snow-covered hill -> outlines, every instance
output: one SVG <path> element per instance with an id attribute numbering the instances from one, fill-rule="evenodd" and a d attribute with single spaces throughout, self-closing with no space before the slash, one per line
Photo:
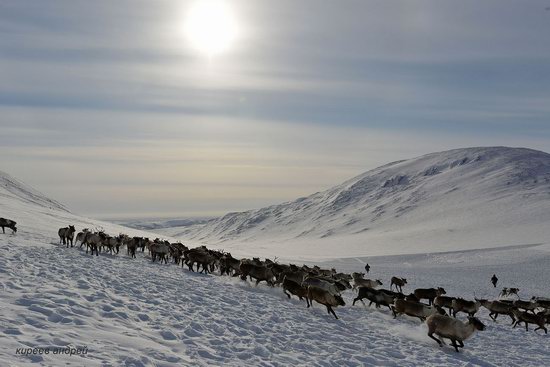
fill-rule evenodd
<path id="1" fill-rule="evenodd" d="M 25 203 L 42 207 L 68 212 L 68 209 L 58 202 L 47 197 L 43 194 L 5 173 L 0 171 L 0 205 L 6 204 L 6 202 L 14 199 Z"/>
<path id="2" fill-rule="evenodd" d="M 479 316 L 489 327 L 467 341 L 465 349 L 459 354 L 449 347 L 441 348 L 427 336 L 427 328 L 417 320 L 403 316 L 394 320 L 387 309 L 378 310 L 360 305 L 351 306 L 355 293 L 347 290 L 343 296 L 348 305 L 335 309 L 340 319 L 335 321 L 320 304 L 308 309 L 302 301 L 287 299 L 280 288 L 258 287 L 234 278 L 193 273 L 172 264 L 152 263 L 149 256 L 138 251 L 137 259 L 127 257 L 124 249 L 117 255 L 90 256 L 78 247 L 68 249 L 58 244 L 57 227 L 75 223 L 78 230 L 84 227 L 102 227 L 110 233 L 152 234 L 80 217 L 52 204 L 33 190 L 0 187 L 0 216 L 18 220 L 18 233 L 0 234 L 0 359 L 2 366 L 235 366 L 284 366 L 291 365 L 326 366 L 367 366 L 380 365 L 403 366 L 545 366 L 550 349 L 549 336 L 520 328 L 512 329 L 507 318 L 492 322 L 484 309 Z M 382 279 L 386 288 L 392 275 L 406 276 L 409 282 L 404 290 L 437 285 L 445 287 L 449 295 L 472 298 L 474 293 L 479 297 L 495 298 L 500 290 L 489 285 L 489 277 L 493 272 L 499 275 L 501 286 L 520 287 L 523 298 L 549 295 L 547 270 L 550 263 L 550 244 L 488 250 L 399 256 L 337 259 L 320 265 L 348 272 L 361 270 L 367 260 L 372 266 L 371 277 Z M 31 353 L 38 347 L 49 348 L 50 354 Z M 88 353 L 71 355 L 52 351 L 84 351 Z M 32 352 L 28 354 L 17 354 L 18 350 Z"/>
<path id="3" fill-rule="evenodd" d="M 8 218 L 17 221 L 18 232 L 29 233 L 33 233 L 38 232 L 51 237 L 51 241 L 56 239 L 58 228 L 67 226 L 70 224 L 76 225 L 77 229 L 87 228 L 96 229 L 103 229 L 109 233 L 116 235 L 121 232 L 138 235 L 151 235 L 156 236 L 153 234 L 125 227 L 107 222 L 83 217 L 72 213 L 63 205 L 5 173 L 0 171 L 0 217 Z"/>
<path id="4" fill-rule="evenodd" d="M 215 244 L 226 249 L 280 256 L 289 255 L 306 259 L 446 251 L 543 242 L 550 237 L 550 154 L 524 148 L 486 147 L 459 149 L 431 154 L 408 160 L 391 163 L 367 172 L 331 189 L 279 205 L 238 213 L 231 213 L 202 225 L 164 229 L 162 233 L 198 243 Z"/>

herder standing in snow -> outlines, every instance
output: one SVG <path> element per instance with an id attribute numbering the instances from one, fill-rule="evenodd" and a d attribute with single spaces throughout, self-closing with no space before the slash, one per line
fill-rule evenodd
<path id="1" fill-rule="evenodd" d="M 365 270 L 367 274 L 369 273 L 370 269 L 370 265 L 367 263 L 365 267 Z"/>
<path id="2" fill-rule="evenodd" d="M 491 281 L 494 287 L 496 288 L 498 280 L 497 276 L 494 273 L 492 277 L 491 276 Z"/>

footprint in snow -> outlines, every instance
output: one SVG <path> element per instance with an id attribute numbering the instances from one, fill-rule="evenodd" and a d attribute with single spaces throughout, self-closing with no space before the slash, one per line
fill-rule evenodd
<path id="1" fill-rule="evenodd" d="M 162 337 L 166 340 L 175 340 L 177 339 L 176 335 L 175 335 L 170 331 L 161 331 L 160 333 Z"/>
<path id="2" fill-rule="evenodd" d="M 136 316 L 142 321 L 149 321 L 150 319 L 150 317 L 146 314 L 141 313 Z"/>

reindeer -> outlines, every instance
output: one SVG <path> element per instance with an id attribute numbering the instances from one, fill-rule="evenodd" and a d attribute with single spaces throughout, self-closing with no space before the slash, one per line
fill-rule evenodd
<path id="1" fill-rule="evenodd" d="M 86 228 L 84 229 L 76 235 L 76 237 L 75 242 L 74 240 L 75 246 L 80 240 L 81 245 L 80 246 L 80 249 L 84 243 L 84 242 L 86 235 L 89 231 L 89 230 L 90 229 Z"/>
<path id="2" fill-rule="evenodd" d="M 513 306 L 507 303 L 499 301 L 489 301 L 485 299 L 476 299 L 476 301 L 479 301 L 482 306 L 486 308 L 490 312 L 489 316 L 492 320 L 496 322 L 497 317 L 501 314 L 508 315 L 512 320 L 512 324 L 514 324 L 516 320 L 512 310 Z"/>
<path id="3" fill-rule="evenodd" d="M 306 288 L 310 286 L 312 286 L 323 289 L 333 294 L 339 295 L 340 291 L 334 283 L 328 281 L 315 276 L 307 276 L 304 280 L 301 285 Z"/>
<path id="4" fill-rule="evenodd" d="M 175 264 L 178 266 L 184 251 L 189 249 L 186 246 L 178 242 L 176 243 L 171 243 L 169 247 L 170 247 L 170 255 L 171 255 L 173 259 Z"/>
<path id="5" fill-rule="evenodd" d="M 230 253 L 226 253 L 221 257 L 220 262 L 220 271 L 221 275 L 225 275 L 224 274 L 236 276 L 240 275 L 240 260 L 238 259 L 233 258 L 231 254 Z"/>
<path id="6" fill-rule="evenodd" d="M 435 298 L 442 295 L 446 294 L 446 292 L 444 288 L 438 287 L 439 288 L 417 289 L 412 293 L 420 300 L 425 299 L 429 300 L 428 301 L 428 305 L 432 305 Z"/>
<path id="7" fill-rule="evenodd" d="M 535 310 L 539 307 L 539 305 L 537 301 L 530 300 L 532 301 L 526 301 L 518 299 L 518 300 L 513 301 L 513 306 L 526 311 L 531 311 L 532 314 L 535 314 Z"/>
<path id="8" fill-rule="evenodd" d="M 442 338 L 446 338 L 450 339 L 453 347 L 454 347 L 457 353 L 459 349 L 464 347 L 463 341 L 472 336 L 476 330 L 482 331 L 485 330 L 485 325 L 478 319 L 474 317 L 468 317 L 468 322 L 463 322 L 457 319 L 443 315 L 435 314 L 428 317 L 426 321 L 428 328 L 428 336 L 437 342 L 441 346 L 443 346 L 443 341 L 435 337 L 433 334 L 435 334 Z"/>
<path id="9" fill-rule="evenodd" d="M 293 267 L 293 265 L 290 265 L 289 269 L 286 270 L 279 274 L 279 276 L 276 282 L 276 284 L 280 284 L 283 280 L 286 275 L 286 278 L 292 280 L 298 284 L 302 284 L 303 280 L 309 275 L 308 273 L 296 267 Z"/>
<path id="10" fill-rule="evenodd" d="M 273 286 L 274 284 L 273 282 L 274 276 L 273 272 L 270 267 L 263 265 L 257 265 L 250 263 L 245 262 L 241 263 L 239 268 L 240 270 L 242 280 L 246 280 L 247 276 L 251 278 L 256 280 L 256 286 L 262 281 L 267 281 L 268 285 Z"/>
<path id="11" fill-rule="evenodd" d="M 359 273 L 355 272 L 351 274 L 354 281 L 353 289 L 355 289 L 359 287 L 363 287 L 376 288 L 381 285 L 384 284 L 379 280 L 364 279 L 364 273 Z"/>
<path id="12" fill-rule="evenodd" d="M 319 303 L 325 305 L 329 314 L 332 313 L 337 320 L 338 318 L 334 311 L 331 307 L 342 306 L 346 305 L 343 299 L 340 295 L 335 295 L 325 290 L 316 287 L 310 286 L 308 288 L 308 292 L 307 296 L 309 299 L 311 305 L 313 305 L 312 302 L 314 300 Z"/>
<path id="13" fill-rule="evenodd" d="M 443 296 L 439 296 L 434 299 L 434 305 L 436 306 L 448 308 L 450 315 L 452 312 L 452 302 L 456 299 L 455 297 Z"/>
<path id="14" fill-rule="evenodd" d="M 121 235 L 117 236 L 118 237 L 105 236 L 102 245 L 107 248 L 111 255 L 115 252 L 118 254 L 119 253 L 119 249 L 122 242 L 122 238 Z"/>
<path id="15" fill-rule="evenodd" d="M 127 249 L 127 255 L 131 257 L 132 258 L 136 258 L 136 250 L 138 246 L 140 240 L 139 237 L 134 237 L 130 238 L 129 236 L 125 235 L 123 235 L 122 240 L 123 245 L 126 245 Z"/>
<path id="16" fill-rule="evenodd" d="M 550 299 L 545 297 L 541 297 L 533 296 L 531 299 L 531 301 L 537 302 L 538 306 L 543 308 L 546 309 L 550 309 Z"/>
<path id="17" fill-rule="evenodd" d="M 307 288 L 297 283 L 292 280 L 286 278 L 286 275 L 283 279 L 282 286 L 284 294 L 290 299 L 291 298 L 290 294 L 296 295 L 301 301 L 304 297 L 306 300 L 306 304 L 309 309 L 310 305 L 308 297 L 308 292 Z"/>
<path id="18" fill-rule="evenodd" d="M 162 241 L 158 239 L 156 239 L 153 244 L 149 247 L 151 253 L 152 261 L 154 263 L 158 256 L 158 259 L 161 264 L 163 260 L 167 265 L 170 252 L 170 250 L 169 243 L 166 241 Z"/>
<path id="19" fill-rule="evenodd" d="M 202 267 L 201 274 L 203 271 L 206 275 L 209 269 L 208 265 L 214 261 L 213 255 L 212 257 L 206 248 L 201 247 L 195 248 L 184 252 L 184 261 L 182 261 L 182 268 L 184 265 L 184 263 L 188 265 L 189 271 L 193 271 L 193 265 L 197 262 L 197 271 Z"/>
<path id="20" fill-rule="evenodd" d="M 466 313 L 470 316 L 474 316 L 480 308 L 481 304 L 479 301 L 469 301 L 461 298 L 457 298 L 452 301 L 452 314 L 454 318 L 460 312 Z"/>
<path id="21" fill-rule="evenodd" d="M 514 295 L 519 298 L 518 292 L 520 291 L 519 288 L 510 288 L 504 287 L 499 295 L 499 298 L 510 296 Z"/>
<path id="22" fill-rule="evenodd" d="M 67 245 L 67 249 L 69 246 L 69 241 L 72 248 L 73 246 L 73 240 L 75 231 L 76 231 L 74 226 L 73 225 L 69 225 L 68 227 L 61 228 L 58 230 L 58 234 L 60 238 L 60 244 Z"/>
<path id="23" fill-rule="evenodd" d="M 544 315 L 536 315 L 526 312 L 522 312 L 516 307 L 512 308 L 513 313 L 516 318 L 516 320 L 513 327 L 515 328 L 517 325 L 523 322 L 525 325 L 526 331 L 528 331 L 528 324 L 534 324 L 538 326 L 534 331 L 541 329 L 547 334 L 548 332 L 545 326 L 546 319 Z"/>
<path id="24" fill-rule="evenodd" d="M 402 288 L 406 283 L 407 285 L 407 279 L 405 278 L 399 278 L 394 276 L 394 277 L 391 278 L 390 290 L 392 289 L 395 284 L 396 291 L 397 289 L 401 294 L 402 292 Z"/>
<path id="25" fill-rule="evenodd" d="M 9 219 L 4 218 L 0 218 L 0 227 L 2 227 L 3 234 L 5 234 L 5 227 L 6 227 L 12 230 L 12 234 L 15 234 L 17 231 L 16 224 L 18 224 L 14 221 Z"/>
<path id="26" fill-rule="evenodd" d="M 85 236 L 84 243 L 85 243 L 87 247 L 86 249 L 86 253 L 88 253 L 88 250 L 91 249 L 91 255 L 93 256 L 95 250 L 96 256 L 98 256 L 101 245 L 102 246 L 104 239 L 105 241 L 106 236 L 104 232 L 100 232 L 96 233 L 87 232 L 87 235 Z"/>
<path id="27" fill-rule="evenodd" d="M 358 295 L 353 301 L 352 305 L 356 305 L 355 304 L 358 300 L 365 304 L 363 299 L 367 298 L 370 302 L 369 307 L 374 303 L 376 308 L 381 308 L 382 305 L 388 307 L 391 311 L 391 306 L 395 300 L 394 296 L 378 290 L 376 289 L 365 287 L 359 287 L 358 290 Z"/>
<path id="28" fill-rule="evenodd" d="M 403 299 L 398 299 L 394 301 L 394 305 L 395 306 L 391 307 L 395 319 L 399 314 L 405 314 L 412 317 L 416 317 L 423 321 L 428 317 L 437 313 L 442 314 L 446 314 L 441 307 L 435 306 L 427 306 L 423 304 L 412 301 L 408 301 Z"/>

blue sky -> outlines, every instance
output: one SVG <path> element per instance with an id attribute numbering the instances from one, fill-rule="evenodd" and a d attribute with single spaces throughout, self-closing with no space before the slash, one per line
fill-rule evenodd
<path id="1" fill-rule="evenodd" d="M 334 2 L 308 1 L 227 1 L 240 31 L 227 51 L 210 57 L 192 48 L 183 31 L 190 8 L 197 1 L 5 1 L 0 3 L 0 153 L 4 158 L 1 169 L 23 180 L 81 213 L 101 217 L 187 216 L 220 214 L 285 201 L 327 188 L 382 163 L 440 150 L 477 145 L 525 146 L 550 152 L 550 14 L 548 1 L 360 1 Z"/>

